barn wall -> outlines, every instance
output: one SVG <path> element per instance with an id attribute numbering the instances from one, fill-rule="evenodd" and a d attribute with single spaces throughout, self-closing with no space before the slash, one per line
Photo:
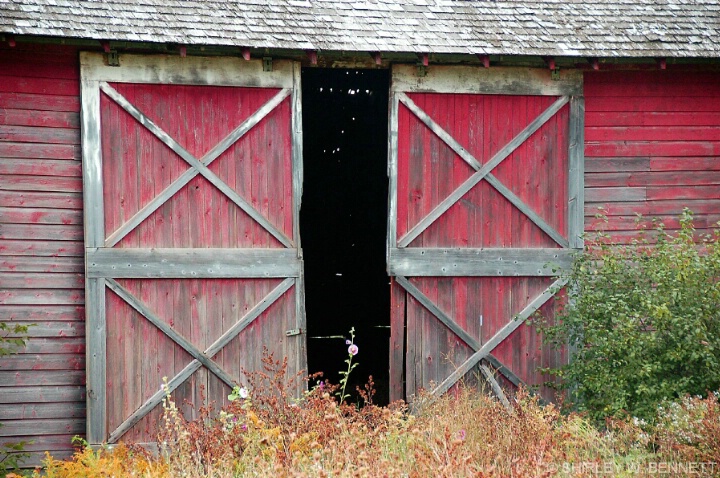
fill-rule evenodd
<path id="1" fill-rule="evenodd" d="M 586 115 L 585 120 L 585 138 L 586 230 L 593 230 L 599 221 L 594 217 L 601 206 L 608 217 L 607 231 L 620 242 L 627 242 L 635 233 L 635 213 L 661 218 L 669 230 L 678 229 L 678 215 L 685 206 L 695 212 L 695 226 L 703 232 L 720 219 L 720 72 L 656 71 L 593 72 L 585 74 Z"/>
<path id="2" fill-rule="evenodd" d="M 0 442 L 33 439 L 31 465 L 39 462 L 45 449 L 58 458 L 69 455 L 71 436 L 85 433 L 85 381 L 82 237 L 82 210 L 79 120 L 79 71 L 76 50 L 59 46 L 20 44 L 14 48 L 0 45 L 0 318 L 5 321 L 32 324 L 28 346 L 17 355 L 0 358 Z M 720 77 L 718 73 L 636 72 L 599 72 L 585 74 L 586 116 L 586 231 L 594 227 L 597 209 L 602 206 L 609 217 L 608 229 L 618 240 L 627 241 L 634 232 L 635 212 L 662 218 L 670 229 L 677 227 L 676 217 L 685 205 L 696 212 L 696 225 L 702 228 L 720 220 Z"/>
<path id="3" fill-rule="evenodd" d="M 0 46 L 0 319 L 11 323 L 34 324 L 30 329 L 27 347 L 18 354 L 0 358 L 0 442 L 32 439 L 35 443 L 25 448 L 34 452 L 28 464 L 38 464 L 45 449 L 58 457 L 69 455 L 71 436 L 85 432 L 85 367 L 84 292 L 82 246 L 82 194 L 79 122 L 79 70 L 76 50 L 57 46 L 20 44 L 13 48 Z"/>

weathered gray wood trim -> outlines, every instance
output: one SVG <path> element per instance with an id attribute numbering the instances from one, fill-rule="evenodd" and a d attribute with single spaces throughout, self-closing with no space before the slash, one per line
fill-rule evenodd
<path id="1" fill-rule="evenodd" d="M 440 248 L 416 248 L 395 248 L 390 250 L 389 271 L 392 276 L 432 276 L 436 277 L 461 276 L 465 277 L 494 276 L 557 276 L 560 270 L 570 268 L 573 250 L 566 249 L 514 248 L 493 248 L 489 249 L 469 248 L 444 249 Z"/>
<path id="2" fill-rule="evenodd" d="M 258 87 L 292 88 L 292 76 L 293 62 L 288 60 L 274 60 L 272 71 L 263 71 L 262 59 L 247 61 L 241 58 L 229 57 L 180 57 L 176 55 L 140 55 L 121 53 L 119 57 L 120 67 L 106 66 L 102 53 L 80 52 L 80 65 L 87 79 L 115 82 L 173 84 Z"/>
<path id="3" fill-rule="evenodd" d="M 121 107 L 158 138 L 162 142 L 171 149 L 189 164 L 226 196 L 281 243 L 288 248 L 294 247 L 292 241 L 232 188 L 223 181 L 204 164 L 190 153 L 160 127 L 133 105 L 123 96 L 104 81 L 101 85 L 101 89 Z"/>
<path id="4" fill-rule="evenodd" d="M 87 386 L 86 401 L 87 416 L 86 431 L 87 439 L 90 444 L 100 444 L 106 440 L 107 434 L 106 409 L 107 405 L 106 388 L 106 368 L 107 364 L 106 349 L 107 334 L 106 321 L 105 279 L 88 279 L 86 281 L 85 307 L 86 311 L 86 382 Z"/>
<path id="5" fill-rule="evenodd" d="M 106 282 L 109 288 L 174 342 L 184 349 L 189 354 L 198 361 L 231 388 L 235 386 L 237 382 L 215 362 L 208 356 L 202 352 L 189 341 L 166 322 L 161 319 L 139 299 L 118 283 L 112 279 L 107 279 Z"/>
<path id="6" fill-rule="evenodd" d="M 434 209 L 407 232 L 398 242 L 398 247 L 405 247 L 409 244 L 483 179 L 498 165 L 560 110 L 569 101 L 569 97 L 564 96 L 556 101 L 527 126 L 502 148 L 484 165 L 465 181 L 452 193 L 437 205 Z M 527 216 L 531 219 L 540 217 L 533 213 L 533 216 Z M 529 207 L 525 206 L 525 210 L 532 211 Z M 476 160 L 474 164 L 480 164 Z M 510 191 L 505 188 L 505 192 Z"/>
<path id="7" fill-rule="evenodd" d="M 168 382 L 167 390 L 160 390 L 156 392 L 115 430 L 108 439 L 108 443 L 115 443 L 139 421 L 160 403 L 167 393 L 171 393 L 201 367 L 201 363 L 196 358 Z M 251 309 L 235 324 L 205 350 L 204 354 L 211 357 L 215 355 L 243 330 L 266 310 L 295 283 L 295 279 L 289 278 L 281 283 L 256 305 Z"/>
<path id="8" fill-rule="evenodd" d="M 300 262 L 294 249 L 219 249 L 215 248 L 197 249 L 170 249 L 156 248 L 152 249 L 130 248 L 88 248 L 86 258 L 87 276 L 93 278 L 103 277 L 112 278 L 273 278 L 299 277 L 301 271 Z"/>
<path id="9" fill-rule="evenodd" d="M 300 274 L 295 280 L 295 313 L 296 327 L 301 333 L 288 339 L 296 341 L 293 347 L 295 354 L 294 358 L 297 362 L 297 371 L 304 371 L 305 376 L 309 373 L 307 355 L 307 323 L 305 303 L 304 263 L 301 258 L 300 265 Z M 297 398 L 301 398 L 303 392 L 307 390 L 308 382 L 304 380 L 298 383 Z"/>
<path id="10" fill-rule="evenodd" d="M 296 327 L 301 333 L 287 339 L 295 341 L 288 354 L 295 355 L 287 358 L 296 360 L 296 370 L 308 372 L 307 353 L 307 327 L 305 301 L 304 268 L 300 231 L 300 213 L 302 201 L 304 174 L 303 153 L 302 95 L 301 72 L 301 63 L 295 62 L 293 67 L 292 116 L 291 120 L 292 128 L 293 206 L 293 238 L 296 249 L 295 254 L 296 260 L 299 264 L 298 271 L 295 282 L 295 315 Z M 301 381 L 296 392 L 299 399 L 303 392 L 307 390 L 307 381 Z"/>
<path id="11" fill-rule="evenodd" d="M 484 68 L 477 66 L 462 66 L 458 65 L 448 66 L 432 65 L 428 67 L 426 76 L 418 76 L 416 65 L 393 65 L 392 73 L 393 79 L 391 87 L 393 91 L 482 94 L 521 95 L 582 95 L 582 72 L 578 70 L 560 70 L 560 80 L 553 80 L 549 69 L 513 67 L 502 67 Z"/>
<path id="12" fill-rule="evenodd" d="M 82 145 L 84 216 L 84 234 L 86 247 L 96 247 L 102 244 L 104 239 L 104 218 L 100 116 L 100 94 L 98 81 L 89 80 L 82 71 L 81 84 L 81 133 Z M 85 283 L 86 319 L 87 422 L 86 427 L 87 440 L 94 445 L 103 442 L 107 437 L 106 416 L 106 322 L 105 299 L 105 281 L 101 279 L 91 279 L 86 277 Z"/>
<path id="13" fill-rule="evenodd" d="M 397 201 L 398 177 L 398 121 L 399 99 L 399 94 L 391 91 L 389 99 L 388 138 L 387 174 L 389 179 L 388 192 L 388 205 L 387 242 L 386 259 L 389 264 L 390 256 L 390 250 L 397 247 L 397 209 L 398 205 Z"/>
<path id="14" fill-rule="evenodd" d="M 294 63 L 293 72 L 292 106 L 291 127 L 292 140 L 293 196 L 293 241 L 298 249 L 298 254 L 301 258 L 300 220 L 299 220 L 302 201 L 304 168 L 303 170 L 303 140 L 302 107 L 301 68 L 300 63 Z"/>
<path id="15" fill-rule="evenodd" d="M 86 247 L 98 247 L 104 243 L 104 215 L 101 136 L 100 113 L 100 96 L 99 83 L 95 81 L 88 81 L 83 78 L 81 85 L 81 133 L 82 147 L 84 219 L 85 243 Z"/>
<path id="16" fill-rule="evenodd" d="M 497 332 L 494 336 L 484 343 L 480 349 L 471 356 L 432 391 L 432 395 L 437 396 L 441 396 L 461 378 L 490 353 L 505 339 L 536 311 L 552 297 L 561 288 L 567 283 L 567 278 L 559 278 L 531 302 L 507 324 Z"/>
<path id="17" fill-rule="evenodd" d="M 584 169 L 585 165 L 584 156 L 584 119 L 585 111 L 584 98 L 580 96 L 572 96 L 570 103 L 570 127 L 569 136 L 568 209 L 568 231 L 569 247 L 576 249 L 582 249 L 584 244 L 583 238 L 584 228 Z"/>
<path id="18" fill-rule="evenodd" d="M 198 169 L 190 168 L 136 213 L 115 231 L 111 233 L 105 241 L 105 247 L 112 247 L 118 243 L 128 234 L 199 174 Z M 204 165 L 208 166 L 270 113 L 290 94 L 290 90 L 283 89 L 256 111 L 219 143 L 199 159 Z"/>

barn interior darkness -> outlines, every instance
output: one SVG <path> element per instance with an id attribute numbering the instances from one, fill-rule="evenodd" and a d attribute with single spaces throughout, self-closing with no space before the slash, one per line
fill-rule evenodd
<path id="1" fill-rule="evenodd" d="M 308 335 L 308 366 L 311 373 L 322 371 L 331 382 L 339 383 L 339 370 L 348 368 L 344 361 L 348 355 L 349 330 L 354 326 L 359 353 L 354 359 L 359 365 L 351 374 L 347 389 L 355 391 L 355 385 L 364 385 L 371 374 L 376 384 L 376 402 L 383 403 L 388 401 L 388 379 L 390 320 L 390 292 L 385 260 L 387 204 L 387 131 L 389 75 L 387 70 L 365 70 L 304 68 L 302 72 L 304 180 L 300 225 L 305 267 L 306 304 Z"/>

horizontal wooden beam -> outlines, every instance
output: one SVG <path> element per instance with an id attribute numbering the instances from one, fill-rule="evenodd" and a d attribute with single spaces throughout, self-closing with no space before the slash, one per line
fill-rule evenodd
<path id="1" fill-rule="evenodd" d="M 560 80 L 553 80 L 549 69 L 510 67 L 485 68 L 478 66 L 435 66 L 427 72 L 427 76 L 417 77 L 415 65 L 393 65 L 392 91 L 485 94 L 518 95 L 544 95 L 557 96 L 582 94 L 582 70 L 560 70 Z"/>
<path id="2" fill-rule="evenodd" d="M 81 69 L 86 80 L 98 80 L 110 82 L 177 84 L 281 88 L 291 88 L 293 82 L 292 71 L 294 62 L 287 60 L 274 60 L 272 71 L 264 71 L 261 59 L 249 60 L 233 57 L 183 57 L 164 55 L 137 55 L 123 53 L 119 55 L 120 67 L 114 67 L 106 65 L 102 54 L 89 52 L 80 52 Z"/>
<path id="3" fill-rule="evenodd" d="M 572 261 L 573 250 L 567 249 L 512 248 L 474 249 L 408 248 L 392 248 L 390 252 L 388 271 L 391 276 L 531 276 L 557 276 L 561 270 L 569 268 Z"/>
<path id="4" fill-rule="evenodd" d="M 138 249 L 90 248 L 87 251 L 87 277 L 92 278 L 276 278 L 299 277 L 301 268 L 296 249 L 219 249 L 215 248 L 199 249 Z"/>

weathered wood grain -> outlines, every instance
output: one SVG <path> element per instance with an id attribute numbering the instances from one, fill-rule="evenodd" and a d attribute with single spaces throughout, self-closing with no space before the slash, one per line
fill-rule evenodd
<path id="1" fill-rule="evenodd" d="M 37 176 L 15 175 L 8 174 L 0 176 L 0 189 L 8 191 L 37 191 L 60 192 L 75 192 L 82 189 L 80 178 L 74 177 L 44 176 Z"/>
<path id="2" fill-rule="evenodd" d="M 63 96 L 61 95 L 31 94 L 15 92 L 0 92 L 0 107 L 11 109 L 37 111 L 64 112 L 77 114 L 80 110 L 80 98 L 76 95 Z"/>
<path id="3" fill-rule="evenodd" d="M 0 405 L 0 421 L 12 420 L 60 418 L 80 418 L 84 420 L 86 412 L 85 404 L 82 402 L 63 402 L 59 403 L 38 403 L 16 404 L 4 404 Z M 84 376 L 84 372 L 73 372 Z M 54 375 L 63 375 L 55 373 Z"/>
<path id="4" fill-rule="evenodd" d="M 682 102 L 678 102 L 676 98 L 681 97 L 681 93 L 677 92 L 674 95 L 664 96 L 622 97 L 608 97 L 590 96 L 586 94 L 586 103 L 588 112 L 643 112 L 647 111 L 656 112 L 720 112 L 720 104 L 718 104 L 717 97 L 710 96 L 700 97 L 685 97 Z"/>
<path id="5" fill-rule="evenodd" d="M 5 305 L 35 305 L 42 306 L 55 305 L 84 304 L 84 295 L 81 290 L 65 289 L 0 289 L 0 304 Z"/>
<path id="6" fill-rule="evenodd" d="M 647 188 L 643 187 L 618 187 L 590 188 L 589 187 L 585 189 L 585 199 L 588 203 L 601 202 L 607 203 L 612 202 L 643 201 L 648 199 Z"/>
<path id="7" fill-rule="evenodd" d="M 45 159 L 41 160 L 34 159 L 14 158 L 4 158 L 0 160 L 0 174 L 7 175 L 49 176 L 70 177 L 81 177 L 81 165 L 78 161 Z"/>
<path id="8" fill-rule="evenodd" d="M 120 68 L 107 66 L 102 55 L 98 53 L 82 52 L 80 56 L 80 63 L 85 79 L 115 82 L 227 86 L 239 86 L 265 88 L 293 88 L 292 70 L 294 62 L 274 59 L 272 72 L 263 71 L 262 59 L 246 61 L 240 58 L 230 57 L 190 57 L 182 58 L 177 56 L 161 55 L 148 56 L 144 55 L 120 54 Z"/>
<path id="9" fill-rule="evenodd" d="M 581 249 L 583 245 L 585 189 L 585 164 L 583 152 L 584 148 L 586 129 L 584 125 L 585 108 L 583 97 L 576 96 L 571 99 L 570 106 L 570 120 L 568 164 L 568 239 L 570 248 Z"/>
<path id="10" fill-rule="evenodd" d="M 82 256 L 83 250 L 83 246 L 82 242 L 76 241 L 51 241 L 20 240 L 12 239 L 10 240 L 0 239 L 0 257 L 5 255 L 12 256 Z"/>
<path id="11" fill-rule="evenodd" d="M 599 173 L 625 171 L 650 171 L 651 158 L 647 157 L 627 158 L 603 158 L 585 157 L 585 173 Z"/>
<path id="12" fill-rule="evenodd" d="M 0 427 L 0 436 L 6 436 L 8 437 L 23 434 L 33 436 L 67 434 L 80 434 L 84 432 L 85 425 L 83 420 L 79 420 L 75 418 L 57 418 L 53 419 L 36 419 L 8 420 L 3 422 L 3 427 Z M 39 399 L 46 400 L 58 400 L 57 396 L 43 396 L 40 388 L 40 394 Z"/>
<path id="13" fill-rule="evenodd" d="M 0 207 L 0 224 L 40 224 L 44 225 L 49 224 L 78 225 L 82 225 L 82 211 L 67 209 L 39 208 L 29 207 Z"/>
<path id="14" fill-rule="evenodd" d="M 42 370 L 51 371 L 74 370 L 85 370 L 85 359 L 82 355 L 74 354 L 33 354 L 20 353 L 13 354 L 3 359 L 3 370 L 7 371 L 20 370 Z"/>
<path id="15" fill-rule="evenodd" d="M 720 112 L 682 111 L 666 111 L 662 112 L 654 111 L 636 111 L 632 112 L 616 111 L 586 112 L 586 120 L 588 124 L 596 127 L 609 126 L 668 126 L 672 127 L 683 126 L 715 126 L 720 124 Z"/>
<path id="16" fill-rule="evenodd" d="M 80 124 L 79 115 L 76 111 L 69 112 L 61 111 L 40 111 L 36 109 L 31 110 L 10 108 L 2 106 L 2 98 L 0 98 L 0 124 L 18 126 L 44 127 L 51 128 L 62 128 L 79 129 Z"/>
<path id="17" fill-rule="evenodd" d="M 79 320 L 71 321 L 56 321 L 42 322 L 26 320 L 18 320 L 14 318 L 10 318 L 7 323 L 22 325 L 28 325 L 28 333 L 20 334 L 16 336 L 36 337 L 48 338 L 53 337 L 59 338 L 66 337 L 83 337 L 85 334 L 85 329 L 84 322 Z M 7 338 L 15 336 L 14 334 L 6 334 Z"/>
<path id="18" fill-rule="evenodd" d="M 520 95 L 567 95 L 582 94 L 582 72 L 575 70 L 562 70 L 560 80 L 552 80 L 550 71 L 546 69 L 522 68 L 495 68 L 487 69 L 474 66 L 446 66 L 434 65 L 428 68 L 426 76 L 417 76 L 417 66 L 409 65 L 393 65 L 393 74 L 392 91 L 429 92 L 456 94 L 470 93 L 475 94 Z"/>
<path id="19" fill-rule="evenodd" d="M 29 158 L 63 160 L 79 160 L 81 157 L 81 150 L 79 146 L 75 144 L 40 144 L 16 142 L 0 142 L 0 158 Z"/>
<path id="20" fill-rule="evenodd" d="M 235 387 L 236 380 L 226 372 L 207 355 L 200 351 L 194 344 L 177 332 L 174 328 L 158 317 L 140 300 L 115 281 L 107 278 L 106 282 L 108 287 L 142 315 L 156 327 L 187 352 L 202 365 L 207 368 L 230 387 Z"/>
<path id="21" fill-rule="evenodd" d="M 84 371 L 63 371 L 50 373 L 46 371 L 4 371 L 0 370 L 0 388 L 4 389 L 8 387 L 29 386 L 54 386 L 77 385 L 84 385 L 85 381 L 85 375 Z M 33 406 L 29 405 L 21 408 L 14 417 L 16 419 L 25 417 L 43 418 L 45 417 L 34 417 Z M 11 414 L 6 407 L 5 412 L 0 408 L 0 419 L 9 418 Z M 41 407 L 41 409 L 52 409 L 52 402 L 45 407 Z M 82 408 L 84 413 L 85 408 L 83 403 Z M 63 415 L 53 415 L 60 418 Z M 48 410 L 44 414 L 49 415 Z M 45 404 L 36 404 L 39 405 L 47 405 Z"/>
<path id="22" fill-rule="evenodd" d="M 170 249 L 166 248 L 150 249 L 136 248 L 132 249 L 88 248 L 86 257 L 88 277 L 141 278 L 227 278 L 240 277 L 253 278 L 300 277 L 300 262 L 297 256 L 297 251 L 292 249 Z"/>
<path id="23" fill-rule="evenodd" d="M 50 225 L 28 224 L 0 224 L 0 239 L 7 239 L 7 240 L 31 238 L 35 240 L 77 241 L 81 241 L 83 237 L 82 225 Z"/>
<path id="24" fill-rule="evenodd" d="M 84 272 L 84 261 L 79 257 L 65 257 L 7 256 L 0 255 L 0 272 L 15 272 L 19 273 L 34 272 L 52 273 L 56 272 L 63 273 L 75 273 L 80 274 Z"/>
<path id="25" fill-rule="evenodd" d="M 0 282 L 5 287 L 15 289 L 83 289 L 84 279 L 83 274 L 77 273 L 62 273 L 26 272 L 0 272 Z"/>
<path id="26" fill-rule="evenodd" d="M 77 129 L 59 128 L 53 128 L 30 126 L 25 126 L 5 125 L 0 122 L 0 141 L 12 141 L 18 143 L 64 144 L 76 145 L 80 143 L 80 136 Z"/>
<path id="27" fill-rule="evenodd" d="M 390 249 L 389 271 L 392 275 L 403 276 L 462 276 L 466 277 L 481 276 L 557 276 L 559 271 L 570 267 L 573 251 L 566 249 L 513 248 L 492 248 L 484 249 L 466 248 L 451 249 L 414 247 Z"/>
<path id="28" fill-rule="evenodd" d="M 696 171 L 679 171 L 655 171 L 637 172 L 633 171 L 623 172 L 589 173 L 586 176 L 586 181 L 587 187 L 615 187 L 670 186 L 697 186 L 716 185 L 720 184 L 720 171 L 705 171 L 700 174 Z"/>
<path id="29" fill-rule="evenodd" d="M 12 191 L 4 191 L 0 190 L 0 207 L 16 207 L 39 208 L 53 208 L 82 210 L 82 195 L 79 191 L 66 193 L 44 192 Z"/>
<path id="30" fill-rule="evenodd" d="M 18 404 L 36 402 L 82 402 L 85 398 L 85 386 L 45 386 L 41 387 L 31 386 L 27 387 L 12 387 L 4 388 L 0 396 L 0 403 L 7 404 Z M 11 436 L 17 432 L 9 432 L 4 426 L 0 428 L 1 436 Z"/>

